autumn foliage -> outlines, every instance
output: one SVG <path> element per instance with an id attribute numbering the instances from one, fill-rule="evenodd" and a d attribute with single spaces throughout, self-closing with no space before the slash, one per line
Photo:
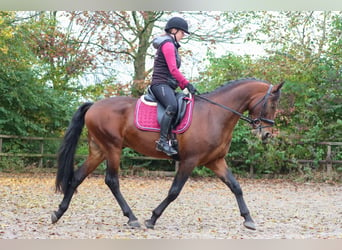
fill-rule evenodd
<path id="1" fill-rule="evenodd" d="M 179 13 L 162 11 L 93 11 L 7 12 L 1 11 L 0 17 L 0 129 L 2 134 L 42 136 L 62 136 L 73 112 L 85 100 L 93 101 L 117 95 L 130 95 L 136 97 L 143 93 L 151 76 L 151 64 L 155 51 L 150 44 L 153 37 L 162 33 L 165 22 L 170 16 L 181 15 L 189 20 L 192 34 L 185 39 L 180 51 L 183 60 L 182 70 L 200 92 L 209 92 L 227 81 L 239 78 L 254 77 L 270 81 L 275 84 L 285 80 L 285 84 L 276 121 L 275 133 L 277 137 L 268 145 L 264 145 L 251 136 L 249 128 L 241 122 L 235 132 L 230 152 L 227 159 L 237 172 L 249 172 L 252 166 L 255 174 L 286 173 L 298 170 L 297 159 L 312 159 L 316 162 L 305 168 L 307 172 L 322 167 L 317 163 L 326 153 L 326 149 L 315 144 L 324 141 L 338 141 L 342 138 L 341 103 L 341 41 L 341 13 L 332 11 L 277 11 L 243 11 L 229 12 L 193 11 Z M 230 46 L 238 43 L 247 45 L 251 42 L 264 45 L 265 53 L 261 56 L 237 54 Z M 334 160 L 341 160 L 341 148 L 336 146 L 333 154 Z M 217 56 L 217 48 L 224 48 L 228 51 Z M 198 48 L 205 48 L 207 54 L 197 52 Z M 199 74 L 191 74 L 195 67 Z M 338 165 L 335 170 L 340 173 L 341 169 Z"/>

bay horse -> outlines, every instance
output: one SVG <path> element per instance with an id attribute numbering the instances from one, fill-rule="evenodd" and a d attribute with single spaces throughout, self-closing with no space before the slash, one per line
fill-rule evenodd
<path id="1" fill-rule="evenodd" d="M 153 211 L 151 218 L 145 221 L 145 227 L 153 229 L 157 220 L 168 206 L 172 202 L 177 198 L 193 170 L 197 166 L 205 166 L 213 171 L 230 189 L 236 198 L 241 215 L 244 219 L 243 226 L 254 231 L 256 227 L 244 200 L 242 189 L 227 165 L 225 158 L 229 150 L 234 128 L 240 118 L 250 123 L 252 127 L 263 140 L 272 136 L 272 128 L 283 82 L 274 86 L 266 81 L 254 79 L 241 79 L 227 83 L 211 92 L 195 96 L 194 101 L 192 123 L 186 132 L 177 135 L 179 154 L 179 166 L 167 196 Z M 132 227 L 141 227 L 140 223 L 121 193 L 119 183 L 119 170 L 121 153 L 123 148 L 128 147 L 144 155 L 153 157 L 170 159 L 170 157 L 155 149 L 155 142 L 159 137 L 159 133 L 144 131 L 137 129 L 134 123 L 134 115 L 137 98 L 125 96 L 117 96 L 98 101 L 94 103 L 85 103 L 79 107 L 73 116 L 59 149 L 58 164 L 58 169 L 56 177 L 56 191 L 62 192 L 64 196 L 58 210 L 53 212 L 51 216 L 52 223 L 56 223 L 67 210 L 75 190 L 91 172 L 95 170 L 101 162 L 106 161 L 107 166 L 106 170 L 105 181 L 121 208 L 124 216 L 128 217 L 128 225 Z M 88 132 L 89 155 L 85 161 L 78 169 L 74 171 L 74 157 L 78 141 L 85 124 Z M 248 110 L 248 117 L 242 114 Z"/>

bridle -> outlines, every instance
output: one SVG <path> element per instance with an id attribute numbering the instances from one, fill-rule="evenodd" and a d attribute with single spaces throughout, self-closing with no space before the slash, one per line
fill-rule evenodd
<path id="1" fill-rule="evenodd" d="M 270 85 L 267 92 L 251 109 L 252 110 L 257 106 L 262 103 L 262 108 L 260 112 L 259 117 L 254 119 L 249 116 L 246 116 L 239 112 L 233 109 L 221 104 L 215 102 L 209 99 L 199 95 L 196 95 L 197 97 L 206 101 L 214 105 L 218 106 L 235 114 L 240 116 L 240 120 L 241 119 L 247 122 L 252 125 L 254 129 L 259 130 L 265 128 L 274 126 L 275 123 L 274 120 L 268 119 L 263 117 L 265 109 L 266 109 L 267 102 L 272 90 L 273 86 L 271 83 Z M 267 126 L 262 126 L 261 122 L 268 124 Z"/>

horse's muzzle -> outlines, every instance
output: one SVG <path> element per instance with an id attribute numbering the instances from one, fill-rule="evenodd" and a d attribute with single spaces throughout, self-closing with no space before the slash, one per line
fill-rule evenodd
<path id="1" fill-rule="evenodd" d="M 254 135 L 258 137 L 264 142 L 266 143 L 268 140 L 269 139 L 273 137 L 272 131 L 271 133 L 270 131 L 263 129 L 254 129 L 253 132 Z"/>
<path id="2" fill-rule="evenodd" d="M 266 142 L 267 140 L 273 137 L 272 133 L 268 131 L 262 131 L 261 136 L 262 141 Z"/>

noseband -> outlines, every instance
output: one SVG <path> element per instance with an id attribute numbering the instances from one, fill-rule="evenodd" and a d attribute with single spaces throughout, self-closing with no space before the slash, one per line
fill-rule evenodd
<path id="1" fill-rule="evenodd" d="M 254 129 L 256 129 L 260 130 L 267 127 L 271 127 L 275 124 L 274 120 L 268 119 L 263 117 L 265 109 L 266 109 L 267 101 L 271 93 L 273 86 L 271 83 L 267 92 L 251 109 L 252 110 L 258 105 L 262 103 L 263 103 L 262 110 L 261 110 L 258 118 L 252 119 L 251 117 L 243 115 L 243 114 L 235 110 L 221 104 L 217 103 L 199 95 L 196 96 L 214 105 L 218 106 L 235 114 L 240 116 L 240 120 L 241 119 L 247 122 L 252 125 Z M 262 122 L 269 124 L 268 126 L 262 126 L 261 123 Z"/>

